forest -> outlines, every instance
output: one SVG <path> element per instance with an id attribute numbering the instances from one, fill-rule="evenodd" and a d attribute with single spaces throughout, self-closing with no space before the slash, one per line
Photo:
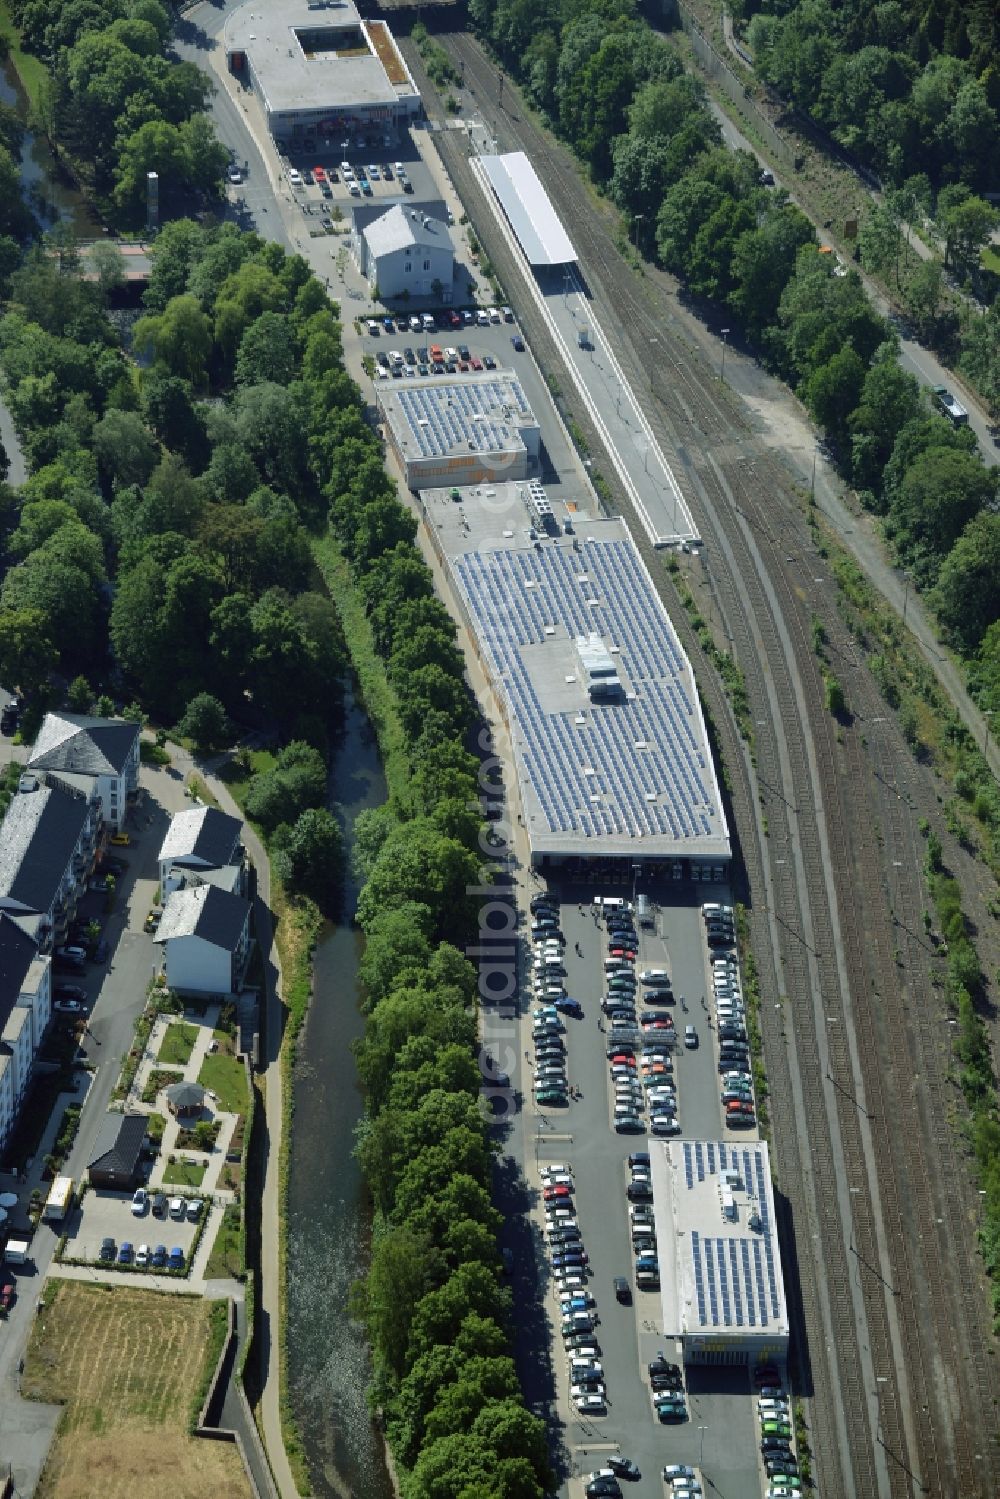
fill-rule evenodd
<path id="1" fill-rule="evenodd" d="M 152 247 L 152 272 L 139 315 L 124 307 L 121 260 L 110 246 L 87 278 L 69 236 L 58 232 L 39 242 L 20 210 L 12 156 L 14 194 L 0 217 L 0 372 L 30 473 L 23 487 L 0 486 L 5 565 L 0 590 L 0 680 L 22 691 L 28 738 L 48 705 L 125 713 L 182 734 L 203 751 L 227 745 L 245 726 L 263 727 L 277 739 L 273 764 L 250 778 L 244 805 L 266 837 L 275 868 L 294 897 L 332 906 L 341 856 L 339 827 L 324 807 L 330 751 L 338 731 L 348 650 L 319 562 L 332 550 L 348 569 L 391 693 L 398 736 L 391 799 L 359 828 L 367 1026 L 357 1054 L 369 1110 L 358 1148 L 376 1207 L 371 1272 L 354 1299 L 375 1351 L 376 1386 L 406 1499 L 541 1495 L 549 1484 L 546 1426 L 525 1408 L 510 1353 L 511 1298 L 496 1241 L 500 1219 L 491 1202 L 493 1147 L 478 1058 L 476 972 L 462 951 L 475 935 L 479 902 L 468 892 L 491 881 L 483 862 L 475 713 L 453 624 L 415 544 L 416 521 L 397 493 L 360 392 L 344 369 L 339 310 L 302 259 L 251 233 L 177 217 L 165 223 Z M 94 197 L 125 214 L 149 144 L 196 142 L 208 83 L 163 55 L 169 27 L 158 1 L 32 0 L 13 7 L 30 43 L 52 68 L 52 124 L 67 151 L 90 159 Z M 2 120 L 7 152 L 16 146 L 16 121 Z"/>
<path id="2" fill-rule="evenodd" d="M 639 18 L 631 0 L 588 0 L 584 6 L 562 0 L 469 0 L 474 23 L 536 107 L 588 166 L 593 181 L 620 208 L 627 231 L 641 252 L 678 276 L 691 297 L 735 321 L 764 364 L 798 392 L 826 437 L 843 476 L 856 487 L 865 506 L 880 516 L 894 554 L 927 596 L 946 637 L 966 659 L 972 688 L 983 707 L 1000 709 L 1000 518 L 997 512 L 997 469 L 985 469 L 971 431 L 952 426 L 897 362 L 898 338 L 892 325 L 874 312 L 856 273 L 819 245 L 809 222 L 781 190 L 763 186 L 753 157 L 725 149 L 699 80 L 684 71 L 676 53 Z M 935 318 L 941 295 L 932 273 L 927 279 L 924 319 Z M 1000 362 L 987 329 L 998 327 L 993 314 L 983 320 L 982 360 Z"/>

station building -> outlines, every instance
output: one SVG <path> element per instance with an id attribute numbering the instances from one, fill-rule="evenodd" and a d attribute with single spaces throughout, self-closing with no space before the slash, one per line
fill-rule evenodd
<path id="1" fill-rule="evenodd" d="M 663 1334 L 679 1343 L 686 1363 L 738 1364 L 783 1363 L 787 1356 L 789 1325 L 777 1235 L 767 1144 L 749 1138 L 744 1141 L 650 1141 L 655 1224 L 660 1271 Z"/>
<path id="2" fill-rule="evenodd" d="M 420 95 L 387 25 L 381 21 L 363 21 L 351 0 L 248 0 L 229 16 L 224 33 L 228 68 L 258 95 L 271 136 L 286 149 L 307 148 L 317 144 L 350 147 L 363 141 L 390 146 L 421 111 Z"/>
<path id="3" fill-rule="evenodd" d="M 388 301 L 406 295 L 413 297 L 434 297 L 444 303 L 451 302 L 454 271 L 454 249 L 445 223 L 421 210 L 397 204 L 368 223 L 357 236 L 359 267 L 381 300 Z"/>
<path id="4" fill-rule="evenodd" d="M 513 372 L 498 370 L 479 374 L 464 374 L 453 380 L 402 379 L 380 386 L 376 396 L 387 433 L 410 489 L 417 491 L 443 485 L 467 486 L 489 479 L 526 479 L 540 454 L 540 427 Z"/>

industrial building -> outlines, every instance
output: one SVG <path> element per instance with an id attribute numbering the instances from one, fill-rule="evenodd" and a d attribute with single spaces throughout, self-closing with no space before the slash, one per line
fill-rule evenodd
<path id="1" fill-rule="evenodd" d="M 485 480 L 526 479 L 539 458 L 541 431 L 517 378 L 512 372 L 499 370 L 477 374 L 471 373 L 450 381 L 405 378 L 381 385 L 376 394 L 390 443 L 405 474 L 406 486 L 416 491 L 445 484 L 468 486 Z"/>
<path id="2" fill-rule="evenodd" d="M 356 238 L 359 268 L 380 300 L 387 301 L 401 297 L 434 297 L 436 302 L 451 302 L 454 269 L 454 250 L 446 224 L 422 210 L 397 204 L 367 224 Z"/>
<path id="3" fill-rule="evenodd" d="M 524 819 L 533 865 L 542 866 L 600 860 L 633 873 L 720 881 L 727 876 L 732 851 L 693 672 L 635 546 L 622 521 L 584 518 L 562 503 L 556 510 L 539 484 L 494 481 L 466 490 L 426 490 L 420 495 L 436 549 L 451 574 L 454 590 L 512 740 Z"/>
<path id="4" fill-rule="evenodd" d="M 678 1341 L 686 1363 L 783 1363 L 787 1354 L 789 1326 L 776 1228 L 767 1144 L 756 1139 L 737 1142 L 677 1140 L 649 1142 L 657 1244 L 660 1270 L 663 1337 Z"/>
<path id="5" fill-rule="evenodd" d="M 228 17 L 224 35 L 229 69 L 258 95 L 271 136 L 284 147 L 336 146 L 368 142 L 391 144 L 421 111 L 420 95 L 386 24 L 380 21 L 363 21 L 351 0 L 272 0 L 248 0 Z"/>

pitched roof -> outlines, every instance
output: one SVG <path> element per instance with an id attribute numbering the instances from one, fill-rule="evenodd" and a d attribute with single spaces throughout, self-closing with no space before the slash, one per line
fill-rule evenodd
<path id="1" fill-rule="evenodd" d="M 379 257 L 402 249 L 424 247 L 452 250 L 452 244 L 446 226 L 438 220 L 420 211 L 397 204 L 366 226 L 363 232 L 371 256 Z"/>
<path id="2" fill-rule="evenodd" d="M 37 956 L 37 947 L 30 937 L 6 914 L 0 912 L 0 1031 L 5 1024 L 19 996 L 24 990 L 25 982 L 32 965 Z"/>
<path id="3" fill-rule="evenodd" d="M 203 806 L 178 812 L 172 818 L 159 853 L 159 862 L 169 861 L 182 864 L 191 859 L 206 867 L 218 867 L 231 861 L 242 827 L 241 820 L 212 807 Z"/>
<path id="4" fill-rule="evenodd" d="M 92 1171 L 95 1167 L 124 1176 L 132 1176 L 137 1168 L 146 1136 L 148 1121 L 147 1115 L 131 1113 L 122 1114 L 108 1112 L 102 1121 L 88 1166 Z"/>
<path id="5" fill-rule="evenodd" d="M 231 952 L 235 950 L 243 932 L 249 910 L 249 903 L 240 897 L 210 884 L 176 890 L 168 897 L 155 940 L 161 942 L 184 936 L 197 936 L 210 943 Z"/>
<path id="6" fill-rule="evenodd" d="M 59 786 L 47 786 L 35 777 L 25 774 L 21 783 L 25 788 L 13 796 L 0 828 L 0 903 L 19 911 L 43 913 L 49 910 L 89 815 L 88 801 L 83 797 Z"/>
<path id="7" fill-rule="evenodd" d="M 121 774 L 127 764 L 141 727 L 135 722 L 72 714 L 47 713 L 28 760 L 28 766 L 82 773 L 93 776 Z"/>

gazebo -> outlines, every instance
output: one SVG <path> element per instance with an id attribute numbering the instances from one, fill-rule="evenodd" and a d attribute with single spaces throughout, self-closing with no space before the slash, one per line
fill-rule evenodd
<path id="1" fill-rule="evenodd" d="M 207 1092 L 205 1088 L 195 1082 L 181 1081 L 170 1085 L 164 1090 L 166 1099 L 171 1112 L 176 1116 L 199 1114 L 204 1107 Z"/>

